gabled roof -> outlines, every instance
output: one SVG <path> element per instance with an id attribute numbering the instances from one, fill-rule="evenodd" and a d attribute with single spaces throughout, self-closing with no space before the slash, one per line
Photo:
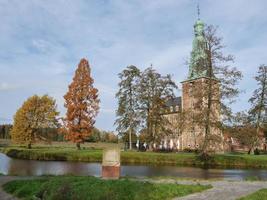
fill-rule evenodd
<path id="1" fill-rule="evenodd" d="M 165 107 L 169 107 L 173 106 L 173 107 L 177 106 L 181 107 L 181 97 L 174 97 L 176 98 L 171 98 L 167 100 L 165 105 L 167 106 Z"/>

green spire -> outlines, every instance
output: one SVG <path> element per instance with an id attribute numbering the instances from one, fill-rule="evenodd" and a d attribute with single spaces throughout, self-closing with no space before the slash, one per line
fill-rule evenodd
<path id="1" fill-rule="evenodd" d="M 204 23 L 199 19 L 198 19 L 195 24 L 194 27 L 194 34 L 195 34 L 193 42 L 193 48 L 191 54 L 190 62 L 189 67 L 189 72 L 188 79 L 194 79 L 203 77 L 207 76 L 207 71 L 205 63 L 207 58 L 206 49 L 206 40 L 204 34 Z"/>
<path id="2" fill-rule="evenodd" d="M 190 80 L 205 77 L 209 77 L 207 59 L 207 42 L 205 36 L 204 29 L 205 25 L 200 19 L 200 13 L 199 4 L 198 2 L 197 9 L 198 19 L 194 25 L 194 34 L 193 47 L 191 53 L 190 61 L 189 66 L 189 70 L 188 79 L 186 80 Z M 213 73 L 212 71 L 212 77 L 216 79 L 216 78 Z"/>

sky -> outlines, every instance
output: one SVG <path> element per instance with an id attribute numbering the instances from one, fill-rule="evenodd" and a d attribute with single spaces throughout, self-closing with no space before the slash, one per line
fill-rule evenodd
<path id="1" fill-rule="evenodd" d="M 115 131 L 114 123 L 117 101 L 115 97 L 119 80 L 118 75 L 127 65 L 135 65 L 143 70 L 152 64 L 155 69 L 162 74 L 171 74 L 173 78 L 179 87 L 177 95 L 181 93 L 181 82 L 187 77 L 188 69 L 186 62 L 189 58 L 192 46 L 193 32 L 193 25 L 197 19 L 197 0 L 74 0 L 0 0 L 0 123 L 11 123 L 15 112 L 27 98 L 35 94 L 40 95 L 48 94 L 56 99 L 59 111 L 63 117 L 65 112 L 63 95 L 67 92 L 68 86 L 71 82 L 77 66 L 81 58 L 88 58 L 92 71 L 92 75 L 95 80 L 94 86 L 99 89 L 100 101 L 100 111 L 96 121 L 96 127 L 105 130 Z M 267 0 L 199 0 L 200 6 L 200 19 L 208 24 L 219 26 L 218 34 L 224 38 L 223 42 L 226 46 L 224 52 L 235 56 L 235 62 L 232 66 L 242 71 L 244 76 L 238 87 L 243 91 L 232 106 L 234 111 L 246 110 L 250 107 L 248 100 L 257 86 L 254 77 L 260 64 L 267 64 Z"/>

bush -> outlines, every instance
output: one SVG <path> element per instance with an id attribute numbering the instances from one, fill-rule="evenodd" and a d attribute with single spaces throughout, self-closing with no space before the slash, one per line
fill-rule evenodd
<path id="1" fill-rule="evenodd" d="M 152 151 L 155 151 L 153 152 L 167 153 L 175 152 L 175 150 L 171 149 L 156 149 Z"/>
<path id="2" fill-rule="evenodd" d="M 257 147 L 254 151 L 254 155 L 260 155 L 260 152 L 258 148 Z"/>
<path id="3" fill-rule="evenodd" d="M 196 149 L 186 148 L 182 150 L 184 151 L 182 152 L 191 153 L 199 153 L 199 149 Z"/>
<path id="4" fill-rule="evenodd" d="M 204 167 L 209 167 L 209 164 L 213 162 L 214 162 L 214 158 L 211 154 L 203 152 L 198 155 L 198 159 L 202 162 L 204 162 Z"/>

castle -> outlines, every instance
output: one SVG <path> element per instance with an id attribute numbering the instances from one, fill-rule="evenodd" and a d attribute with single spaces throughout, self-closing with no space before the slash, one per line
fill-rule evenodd
<path id="1" fill-rule="evenodd" d="M 166 113 L 163 115 L 168 119 L 169 123 L 168 128 L 172 130 L 172 134 L 165 137 L 163 141 L 162 141 L 164 148 L 169 147 L 179 150 L 192 149 L 199 149 L 203 143 L 205 135 L 205 130 L 204 125 L 197 124 L 195 119 L 197 115 L 201 115 L 201 111 L 203 114 L 206 105 L 205 102 L 206 97 L 203 94 L 204 88 L 207 87 L 207 82 L 212 76 L 212 91 L 217 99 L 216 103 L 212 103 L 211 108 L 211 120 L 215 122 L 219 122 L 221 117 L 219 100 L 220 84 L 219 80 L 213 75 L 208 74 L 208 70 L 204 67 L 200 67 L 201 60 L 206 60 L 206 40 L 204 34 L 204 24 L 199 18 L 194 25 L 194 37 L 189 67 L 189 71 L 187 79 L 181 82 L 182 86 L 182 96 L 170 99 L 166 103 Z M 210 149 L 216 152 L 220 152 L 224 151 L 224 139 L 221 130 L 215 126 L 212 126 L 210 130 L 211 135 L 218 138 L 217 142 L 212 142 L 208 145 Z M 195 93 L 202 94 L 200 102 L 196 97 Z M 189 113 L 186 119 L 183 119 L 183 113 Z"/>

